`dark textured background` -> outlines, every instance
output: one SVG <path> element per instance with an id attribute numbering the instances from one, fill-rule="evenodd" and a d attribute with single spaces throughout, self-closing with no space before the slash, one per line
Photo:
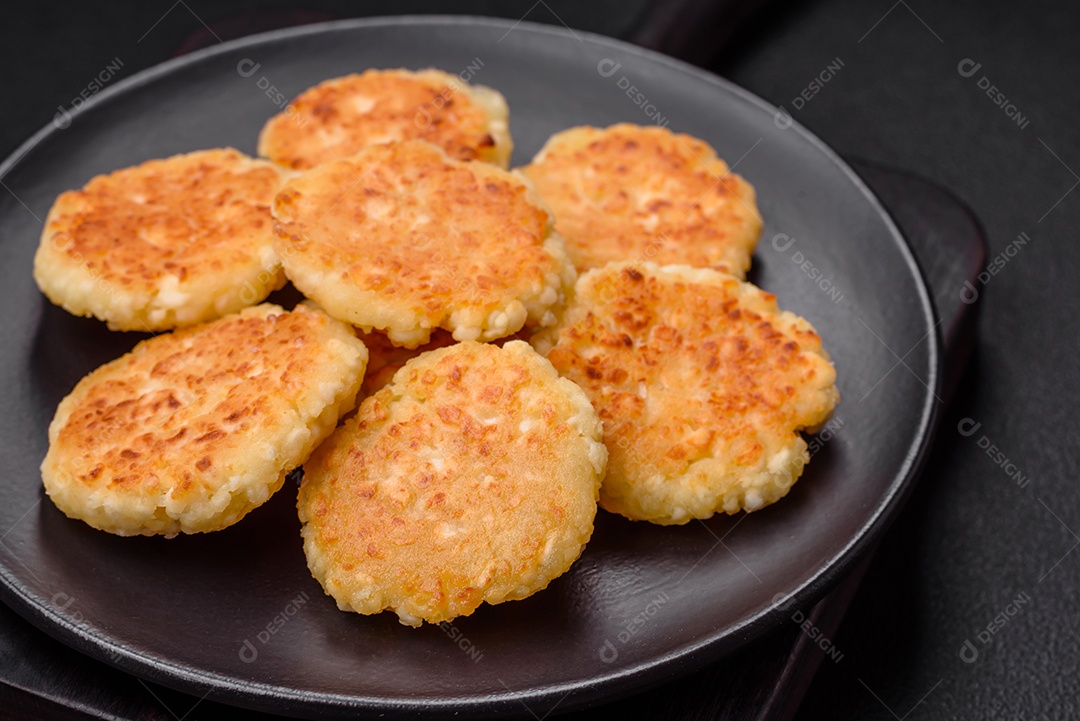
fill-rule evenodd
<path id="1" fill-rule="evenodd" d="M 819 68 L 839 55 L 845 67 L 796 117 L 840 151 L 915 171 L 946 186 L 969 203 L 986 227 L 993 259 L 1023 231 L 1032 239 L 990 280 L 984 295 L 978 345 L 966 383 L 910 504 L 885 540 L 835 642 L 845 655 L 840 664 L 824 664 L 807 698 L 801 718 L 965 718 L 1070 719 L 1080 717 L 1080 551 L 1080 492 L 1076 489 L 1080 444 L 1075 431 L 1080 328 L 1075 309 L 1080 258 L 1074 233 L 1080 223 L 1080 192 L 1070 192 L 1080 180 L 1080 138 L 1075 121 L 1080 110 L 1080 71 L 1076 43 L 1080 14 L 1074 4 L 981 2 L 864 2 L 834 0 L 792 4 L 716 69 L 770 101 L 788 106 Z M 977 87 L 984 75 L 1030 120 L 1022 130 Z M 995 444 L 1029 481 L 1023 489 L 979 446 Z M 1003 612 L 1008 620 L 985 645 L 976 637 Z M 971 437 L 962 437 L 955 429 L 963 417 L 983 424 Z M 969 58 L 983 65 L 973 77 L 960 77 L 957 63 Z M 967 664 L 958 654 L 966 639 L 975 645 L 979 657 Z M 1008 608 L 1022 593 L 1031 600 Z"/>
<path id="2" fill-rule="evenodd" d="M 929 2 L 925 0 L 777 0 L 757 15 L 732 43 L 719 47 L 725 28 L 707 27 L 682 52 L 789 111 L 840 152 L 917 172 L 946 186 L 970 204 L 987 228 L 993 258 L 1024 232 L 1030 239 L 991 279 L 985 291 L 976 356 L 918 489 L 884 542 L 835 641 L 844 658 L 822 664 L 799 718 L 937 719 L 970 718 L 1064 719 L 1080 717 L 1080 551 L 1080 494 L 1074 488 L 1080 445 L 1074 428 L 1080 330 L 1074 309 L 1080 255 L 1073 234 L 1080 223 L 1080 134 L 1076 130 L 1080 99 L 1080 11 L 1070 2 Z M 488 2 L 308 3 L 298 19 L 295 2 L 159 1 L 101 6 L 71 2 L 8 6 L 0 30 L 0 90 L 0 154 L 7 154 L 83 90 L 90 78 L 118 56 L 124 64 L 119 78 L 170 57 L 183 48 L 214 41 L 199 18 L 221 33 L 258 31 L 274 24 L 374 14 L 435 11 L 490 14 L 558 23 L 624 38 L 641 37 L 646 2 Z M 836 57 L 844 66 L 803 108 L 795 110 L 793 99 Z M 977 85 L 985 75 L 1029 121 L 1020 128 Z M 956 66 L 966 58 L 982 65 L 972 77 L 962 77 Z M 964 417 L 982 424 L 969 438 L 955 430 Z M 979 446 L 993 444 L 1008 461 L 1005 469 Z M 978 653 L 971 663 L 959 656 L 967 640 Z M 1006 468 L 1028 479 L 1021 488 Z"/>

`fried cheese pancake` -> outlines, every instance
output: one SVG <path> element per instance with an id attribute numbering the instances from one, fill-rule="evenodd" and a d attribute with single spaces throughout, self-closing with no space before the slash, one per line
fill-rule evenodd
<path id="1" fill-rule="evenodd" d="M 481 160 L 506 168 L 512 151 L 507 104 L 502 95 L 491 88 L 469 85 L 456 76 L 434 69 L 418 70 L 373 70 L 325 81 L 303 92 L 282 112 L 269 120 L 259 136 L 259 154 L 289 168 L 306 169 L 326 162 L 342 159 L 372 145 L 419 139 L 434 143 L 458 161 Z"/>
<path id="2" fill-rule="evenodd" d="M 307 462 L 298 502 L 305 551 L 311 572 L 342 610 L 370 614 L 392 609 L 404 625 L 435 623 L 470 614 L 482 603 L 494 604 L 528 597 L 571 567 L 592 534 L 599 484 L 606 460 L 598 418 L 581 389 L 556 374 L 555 369 L 526 343 L 512 340 L 504 346 L 467 342 L 428 352 L 408 362 L 387 386 L 363 402 L 357 415 L 336 431 Z"/>
<path id="3" fill-rule="evenodd" d="M 664 128 L 619 124 L 608 128 L 576 127 L 554 134 L 523 172 L 532 180 L 538 192 L 554 213 L 558 232 L 565 237 L 569 254 L 579 273 L 615 261 L 650 261 L 661 265 L 674 264 L 716 268 L 743 278 L 763 227 L 752 185 L 731 171 L 706 142 L 685 134 L 676 134 Z"/>
<path id="4" fill-rule="evenodd" d="M 333 316 L 366 330 L 380 329 L 397 345 L 414 348 L 427 342 L 435 328 L 448 329 L 456 340 L 495 340 L 523 328 L 553 324 L 576 277 L 561 237 L 553 231 L 552 219 L 524 178 L 488 164 L 454 161 L 434 145 L 417 140 L 366 149 L 346 160 L 327 163 L 292 177 L 274 201 L 276 249 L 293 284 Z"/>
<path id="5" fill-rule="evenodd" d="M 599 499 L 601 507 L 629 518 L 667 525 L 707 518 L 720 511 L 730 514 L 760 509 L 786 495 L 810 458 L 800 431 L 823 425 L 838 401 L 835 370 L 810 322 L 777 308 L 775 296 L 718 271 L 642 263 L 614 263 L 582 275 L 559 328 L 545 330 L 532 340 L 561 374 L 583 387 L 604 423 L 604 440 L 611 456 Z"/>
<path id="6" fill-rule="evenodd" d="M 45 490 L 60 510 L 99 529 L 120 535 L 172 535 L 219 530 L 236 522 L 280 488 L 287 473 L 304 462 L 314 447 L 333 430 L 340 416 L 353 408 L 367 360 L 366 348 L 347 325 L 302 305 L 290 313 L 275 305 L 264 304 L 207 324 L 190 327 L 143 341 L 129 353 L 89 373 L 59 405 L 49 429 L 49 449 L 41 467 Z"/>
<path id="7" fill-rule="evenodd" d="M 213 320 L 261 301 L 286 281 L 274 252 L 270 205 L 284 181 L 282 170 L 270 162 L 252 159 L 233 149 L 213 149 L 156 160 L 95 177 L 81 189 L 61 193 L 50 210 L 34 262 L 34 278 L 48 299 L 76 315 L 98 317 L 115 330 L 157 331 Z"/>

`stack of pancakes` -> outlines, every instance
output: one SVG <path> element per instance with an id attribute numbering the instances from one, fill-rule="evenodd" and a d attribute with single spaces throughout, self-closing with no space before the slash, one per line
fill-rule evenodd
<path id="1" fill-rule="evenodd" d="M 809 459 L 803 435 L 824 424 L 838 400 L 833 366 L 809 322 L 776 306 L 775 297 L 743 281 L 762 227 L 753 189 L 700 140 L 653 126 L 575 127 L 554 135 L 526 168 L 506 171 L 512 149 L 506 102 L 500 94 L 439 71 L 373 70 L 321 83 L 303 93 L 261 130 L 258 160 L 228 148 L 199 151 L 112 172 L 58 198 L 48 217 L 33 270 L 45 295 L 74 314 L 98 317 L 115 330 L 165 331 L 85 377 L 57 408 L 41 473 L 46 491 L 62 512 L 112 534 L 169 536 L 227 528 L 279 490 L 288 471 L 304 466 L 298 504 L 309 568 L 340 608 L 367 614 L 393 609 L 404 624 L 436 623 L 472 613 L 480 604 L 525 598 L 567 570 L 591 537 L 597 505 L 631 519 L 671 524 L 761 508 L 785 496 Z M 291 310 L 262 301 L 289 281 L 309 299 Z"/>

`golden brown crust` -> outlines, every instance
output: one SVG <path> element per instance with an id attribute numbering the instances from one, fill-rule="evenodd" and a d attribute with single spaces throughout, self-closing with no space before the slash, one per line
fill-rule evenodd
<path id="1" fill-rule="evenodd" d="M 270 119 L 260 134 L 259 154 L 293 169 L 307 169 L 323 163 L 342 159 L 372 145 L 418 139 L 434 143 L 458 161 L 479 160 L 507 167 L 511 149 L 506 105 L 501 95 L 489 88 L 471 87 L 452 75 L 439 71 L 370 70 L 361 73 L 325 81 L 301 93 L 285 111 Z"/>
<path id="2" fill-rule="evenodd" d="M 610 460 L 599 503 L 605 508 L 631 518 L 670 524 L 711 516 L 715 511 L 755 510 L 784 496 L 808 459 L 799 431 L 825 422 L 838 399 L 834 369 L 809 322 L 777 308 L 774 296 L 730 276 L 706 269 L 622 262 L 583 274 L 561 328 L 546 331 L 533 341 L 563 375 L 582 386 L 602 419 Z"/>
<path id="3" fill-rule="evenodd" d="M 612 261 L 651 261 L 660 265 L 681 264 L 697 267 L 711 267 L 744 277 L 762 228 L 753 187 L 730 169 L 707 143 L 686 134 L 675 134 L 664 128 L 620 124 L 604 129 L 588 127 L 571 128 L 554 135 L 531 163 L 522 169 L 555 214 L 558 231 L 566 238 L 569 255 L 580 273 Z"/>
<path id="4" fill-rule="evenodd" d="M 88 374 L 60 404 L 49 430 L 50 448 L 41 468 L 46 490 L 63 512 L 98 528 L 122 535 L 214 531 L 235 522 L 279 488 L 285 473 L 303 462 L 314 446 L 332 430 L 341 414 L 353 407 L 366 362 L 366 351 L 347 326 L 303 305 L 290 313 L 268 303 L 208 324 L 190 327 L 142 342 L 132 352 Z"/>
<path id="5" fill-rule="evenodd" d="M 363 402 L 357 415 L 343 426 L 307 462 L 298 502 L 309 568 L 342 609 L 369 614 L 392 608 L 405 624 L 435 623 L 473 612 L 481 604 L 523 598 L 544 587 L 576 559 L 592 533 L 598 486 L 606 457 L 596 416 L 580 388 L 557 376 L 552 366 L 520 340 L 502 347 L 469 341 L 423 354 L 402 367 L 391 384 Z"/>
<path id="6" fill-rule="evenodd" d="M 259 302 L 285 281 L 272 247 L 273 237 L 269 206 L 283 183 L 282 171 L 269 162 L 254 160 L 233 149 L 214 149 L 154 160 L 93 178 L 84 188 L 60 194 L 50 211 L 35 260 L 35 279 L 52 301 L 79 315 L 93 315 L 107 321 L 112 329 L 156 331 L 210 320 Z"/>
<path id="7" fill-rule="evenodd" d="M 433 329 L 443 327 L 460 340 L 490 340 L 508 335 L 523 327 L 550 324 L 575 278 L 560 237 L 553 233 L 550 216 L 521 177 L 486 164 L 452 161 L 439 149 L 421 140 L 365 149 L 347 160 L 323 164 L 290 180 L 274 202 L 278 253 L 293 284 L 334 316 L 358 326 L 384 330 L 395 343 L 411 347 L 425 343 Z"/>

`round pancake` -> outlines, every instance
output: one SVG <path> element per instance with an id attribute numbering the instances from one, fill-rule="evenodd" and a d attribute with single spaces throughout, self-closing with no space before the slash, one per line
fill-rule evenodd
<path id="1" fill-rule="evenodd" d="M 600 506 L 629 518 L 663 524 L 680 524 L 720 512 L 756 511 L 786 495 L 810 458 L 800 430 L 816 428 L 826 421 L 839 399 L 835 371 L 816 332 L 806 320 L 778 308 L 773 295 L 716 270 L 620 262 L 583 274 L 560 329 L 543 331 L 533 342 L 560 372 L 585 390 L 602 420 L 610 459 L 601 491 Z"/>
<path id="2" fill-rule="evenodd" d="M 284 181 L 282 171 L 270 162 L 252 159 L 233 149 L 214 149 L 155 160 L 93 178 L 83 189 L 61 193 L 49 212 L 34 263 L 34 277 L 47 298 L 76 315 L 98 317 L 115 330 L 155 331 L 209 321 L 262 301 L 285 280 L 273 248 L 272 219 L 268 208 Z"/>
<path id="3" fill-rule="evenodd" d="M 339 429 L 307 462 L 298 502 L 305 551 L 312 574 L 342 610 L 371 614 L 393 609 L 403 624 L 436 623 L 471 614 L 483 601 L 492 604 L 528 597 L 568 569 L 592 534 L 599 483 L 607 460 L 596 415 L 581 389 L 557 375 L 551 365 L 520 340 L 502 346 L 465 342 L 423 354 L 405 364 L 389 385 L 361 403 L 358 414 Z"/>
<path id="4" fill-rule="evenodd" d="M 419 139 L 438 145 L 457 160 L 481 160 L 507 168 L 512 149 L 507 103 L 499 92 L 483 86 L 470 86 L 456 76 L 435 69 L 419 70 L 373 70 L 325 81 L 303 92 L 282 112 L 269 120 L 260 134 L 258 150 L 261 155 L 290 168 L 305 169 L 330 161 L 342 159 L 372 145 Z"/>
<path id="5" fill-rule="evenodd" d="M 367 330 L 383 330 L 395 344 L 411 348 L 426 343 L 435 327 L 450 330 L 456 340 L 493 340 L 514 333 L 524 326 L 552 325 L 576 276 L 561 238 L 553 231 L 551 217 L 522 177 L 487 164 L 453 161 L 432 144 L 416 140 L 369 148 L 345 160 L 321 165 L 291 178 L 274 201 L 276 249 L 293 284 L 332 315 Z"/>
<path id="6" fill-rule="evenodd" d="M 522 169 L 556 217 L 558 232 L 566 238 L 569 255 L 580 273 L 613 261 L 650 261 L 661 265 L 674 264 L 716 268 L 743 278 L 763 227 L 752 186 L 730 170 L 707 143 L 686 134 L 676 134 L 664 128 L 618 124 L 605 129 L 575 127 L 553 135 L 531 163 Z"/>
<path id="7" fill-rule="evenodd" d="M 305 306 L 290 312 L 266 303 L 208 324 L 187 328 L 141 342 L 130 353 L 89 373 L 59 405 L 49 429 L 49 449 L 41 467 L 45 490 L 60 510 L 99 529 L 120 535 L 172 535 L 218 530 L 236 522 L 280 488 L 287 473 L 305 461 L 315 446 L 331 432 L 342 414 L 353 408 L 367 360 L 367 351 L 348 326 Z"/>

